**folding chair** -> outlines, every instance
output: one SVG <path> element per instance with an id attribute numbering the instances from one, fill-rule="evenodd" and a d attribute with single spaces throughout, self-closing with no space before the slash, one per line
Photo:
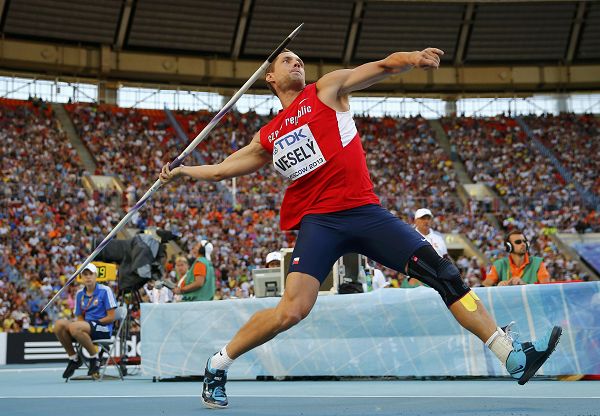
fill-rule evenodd
<path id="1" fill-rule="evenodd" d="M 101 367 L 101 375 L 99 380 L 103 380 L 107 368 L 111 362 L 116 367 L 119 374 L 119 378 L 123 381 L 123 373 L 121 365 L 116 363 L 116 362 L 112 356 L 113 351 L 117 342 L 121 340 L 122 333 L 124 334 L 123 330 L 128 323 L 126 318 L 128 312 L 127 305 L 123 304 L 118 306 L 115 312 L 115 324 L 118 324 L 118 329 L 115 335 L 109 339 L 104 339 L 93 341 L 100 349 L 99 357 L 101 357 L 104 353 L 108 354 L 106 360 Z"/>
<path id="2" fill-rule="evenodd" d="M 103 379 L 107 368 L 111 362 L 117 369 L 119 374 L 119 378 L 123 381 L 123 372 L 121 366 L 117 364 L 112 356 L 117 341 L 120 340 L 123 330 L 127 324 L 126 316 L 128 312 L 127 305 L 122 304 L 115 309 L 115 318 L 113 330 L 113 335 L 108 339 L 103 339 L 93 340 L 93 342 L 99 349 L 99 358 L 101 365 L 101 371 L 99 380 Z M 86 368 L 89 368 L 89 359 L 83 355 L 83 347 L 77 342 L 75 346 L 77 353 L 84 363 Z M 71 377 L 70 379 L 81 379 L 81 377 Z M 106 359 L 103 363 L 103 356 L 106 355 Z M 64 380 L 67 382 L 69 379 Z M 118 329 L 115 332 L 118 325 Z"/>

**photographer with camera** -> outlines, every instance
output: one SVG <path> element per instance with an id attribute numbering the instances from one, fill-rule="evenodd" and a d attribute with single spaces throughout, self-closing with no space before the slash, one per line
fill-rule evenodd
<path id="1" fill-rule="evenodd" d="M 207 301 L 213 299 L 216 289 L 216 278 L 213 266 L 211 262 L 207 257 L 207 248 L 213 246 L 208 241 L 203 240 L 194 246 L 191 252 L 195 260 L 187 271 L 183 280 L 179 282 L 178 286 L 173 289 L 173 294 L 182 296 L 181 301 L 185 302 L 190 301 Z"/>
<path id="2" fill-rule="evenodd" d="M 65 349 L 69 357 L 69 363 L 63 374 L 63 378 L 70 378 L 76 369 L 82 365 L 82 359 L 78 355 L 73 347 L 74 339 L 90 353 L 89 375 L 95 378 L 99 376 L 98 354 L 99 350 L 92 340 L 111 338 L 113 324 L 117 305 L 115 297 L 110 287 L 97 283 L 97 267 L 90 262 L 81 273 L 84 287 L 77 292 L 75 302 L 75 313 L 76 319 L 71 321 L 64 319 L 58 320 L 53 328 L 57 338 Z"/>

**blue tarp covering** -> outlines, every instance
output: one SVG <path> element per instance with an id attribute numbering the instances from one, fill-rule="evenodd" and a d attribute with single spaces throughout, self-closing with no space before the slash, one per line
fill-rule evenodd
<path id="1" fill-rule="evenodd" d="M 364 294 L 320 296 L 310 316 L 298 325 L 262 346 L 240 357 L 230 369 L 229 377 L 235 379 L 253 379 L 258 375 L 281 376 L 495 376 L 508 374 L 480 340 L 459 326 L 434 290 L 421 287 L 416 289 L 386 289 Z M 552 375 L 577 374 L 600 374 L 600 282 L 481 288 L 474 289 L 500 326 L 516 320 L 520 340 L 535 339 L 555 325 L 563 325 L 564 331 L 559 346 L 539 374 Z M 162 377 L 203 374 L 206 358 L 224 346 L 254 312 L 277 305 L 279 298 L 264 298 L 170 304 L 142 304 L 142 367 L 144 374 Z"/>

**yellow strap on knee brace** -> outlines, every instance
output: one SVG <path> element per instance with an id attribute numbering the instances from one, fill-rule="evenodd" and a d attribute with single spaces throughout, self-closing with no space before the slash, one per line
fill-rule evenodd
<path id="1" fill-rule="evenodd" d="M 460 300 L 460 302 L 467 311 L 472 312 L 476 311 L 477 309 L 477 305 L 476 300 L 480 300 L 477 296 L 473 291 L 470 291 L 466 294 Z"/>

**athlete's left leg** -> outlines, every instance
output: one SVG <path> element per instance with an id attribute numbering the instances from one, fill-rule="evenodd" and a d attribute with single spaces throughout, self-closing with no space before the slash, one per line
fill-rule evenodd
<path id="1" fill-rule="evenodd" d="M 546 360 L 557 345 L 562 329 L 555 327 L 534 343 L 518 343 L 497 326 L 475 293 L 468 288 L 462 279 L 459 271 L 453 263 L 439 256 L 431 246 L 423 240 L 421 235 L 405 223 L 390 214 L 374 211 L 365 222 L 366 227 L 357 231 L 361 234 L 361 252 L 382 264 L 407 274 L 420 280 L 436 290 L 459 323 L 465 328 L 480 338 L 495 354 L 513 377 L 523 384 L 529 380 Z"/>
<path id="2" fill-rule="evenodd" d="M 534 342 L 519 343 L 514 340 L 500 328 L 496 325 L 475 293 L 465 285 L 456 266 L 448 260 L 439 257 L 431 246 L 425 246 L 416 250 L 411 257 L 406 267 L 410 275 L 415 276 L 438 291 L 454 316 L 461 325 L 479 337 L 490 349 L 507 369 L 513 378 L 517 379 L 520 384 L 525 384 L 535 373 L 552 353 L 558 342 L 562 331 L 561 327 L 557 326 L 546 332 L 543 337 Z"/>

